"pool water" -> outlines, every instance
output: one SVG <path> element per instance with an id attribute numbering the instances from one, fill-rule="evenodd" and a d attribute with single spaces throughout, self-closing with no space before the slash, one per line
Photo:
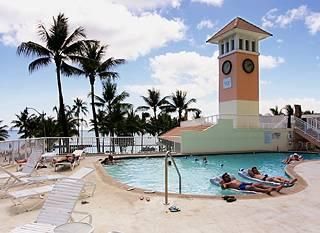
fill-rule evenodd
<path id="1" fill-rule="evenodd" d="M 219 187 L 210 183 L 209 179 L 213 177 L 227 172 L 234 175 L 237 179 L 245 181 L 245 179 L 240 177 L 237 173 L 240 168 L 247 168 L 255 166 L 263 173 L 273 176 L 285 176 L 285 166 L 282 162 L 290 154 L 284 153 L 253 153 L 249 154 L 239 154 L 217 155 L 197 156 L 175 157 L 176 164 L 181 174 L 182 180 L 182 194 L 213 195 L 235 194 L 231 190 L 223 190 Z M 108 173 L 117 180 L 130 186 L 149 190 L 160 191 L 164 192 L 164 158 L 140 158 L 138 159 L 126 159 L 117 161 L 115 165 L 108 165 L 105 167 Z M 179 193 L 179 185 L 177 172 L 172 164 L 169 168 L 169 192 L 175 193 Z M 305 160 L 316 159 L 320 159 L 320 154 L 303 154 Z M 206 164 L 203 159 L 205 157 L 208 159 Z"/>

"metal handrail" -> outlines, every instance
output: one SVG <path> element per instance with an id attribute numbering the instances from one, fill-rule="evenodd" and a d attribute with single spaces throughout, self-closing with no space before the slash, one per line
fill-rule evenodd
<path id="1" fill-rule="evenodd" d="M 319 142 L 320 142 L 320 134 L 316 129 L 315 127 L 302 120 L 298 118 L 295 118 L 295 129 L 297 129 L 301 131 L 305 134 Z M 314 131 L 317 136 L 316 137 L 310 133 L 307 132 L 307 129 L 310 129 Z"/>
<path id="2" fill-rule="evenodd" d="M 174 159 L 171 154 L 171 151 L 167 151 L 165 157 L 165 203 L 163 204 L 167 205 L 169 204 L 168 199 L 168 157 L 169 155 L 173 163 L 177 172 L 179 179 L 179 194 L 181 194 L 181 175 L 177 166 Z"/>

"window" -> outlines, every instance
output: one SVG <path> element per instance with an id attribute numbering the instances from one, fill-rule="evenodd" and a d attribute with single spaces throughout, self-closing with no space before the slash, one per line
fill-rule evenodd
<path id="1" fill-rule="evenodd" d="M 221 44 L 221 53 L 223 56 L 224 52 L 224 44 Z"/>
<path id="2" fill-rule="evenodd" d="M 255 41 L 252 41 L 252 51 L 255 52 L 256 52 L 256 45 Z"/>
<path id="3" fill-rule="evenodd" d="M 229 42 L 227 42 L 226 45 L 226 53 L 230 52 L 229 51 Z"/>
<path id="4" fill-rule="evenodd" d="M 243 40 L 241 39 L 239 39 L 239 49 L 242 50 L 243 48 Z"/>
<path id="5" fill-rule="evenodd" d="M 249 50 L 249 41 L 247 40 L 245 40 L 245 48 L 248 52 Z"/>
<path id="6" fill-rule="evenodd" d="M 234 40 L 231 40 L 231 50 L 234 50 L 235 48 L 234 44 Z"/>

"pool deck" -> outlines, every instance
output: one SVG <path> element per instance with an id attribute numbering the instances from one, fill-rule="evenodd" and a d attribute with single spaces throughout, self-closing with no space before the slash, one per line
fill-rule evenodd
<path id="1" fill-rule="evenodd" d="M 86 180 L 96 182 L 97 188 L 94 196 L 84 200 L 90 203 L 83 205 L 79 202 L 76 206 L 76 210 L 88 212 L 92 214 L 95 233 L 106 233 L 110 231 L 117 231 L 123 233 L 178 233 L 182 232 L 199 233 L 221 233 L 244 233 L 253 232 L 257 233 L 264 232 L 286 232 L 290 233 L 301 232 L 320 232 L 319 218 L 320 214 L 320 203 L 319 199 L 320 187 L 320 161 L 307 161 L 299 164 L 293 169 L 299 176 L 303 177 L 307 185 L 303 184 L 300 192 L 289 194 L 285 189 L 282 194 L 274 194 L 271 198 L 247 199 L 240 199 L 232 203 L 227 203 L 220 198 L 212 199 L 191 197 L 187 198 L 182 198 L 175 196 L 169 196 L 169 202 L 180 208 L 182 212 L 172 213 L 168 211 L 168 206 L 163 205 L 164 197 L 159 195 L 128 191 L 120 187 L 101 174 L 99 168 L 95 173 L 88 176 Z M 18 214 L 19 208 L 13 207 L 11 202 L 7 199 L 0 199 L 0 233 L 10 232 L 15 226 L 35 221 L 40 209 Z M 79 166 L 86 166 L 95 167 L 98 157 L 84 159 Z M 146 197 L 150 197 L 150 202 L 146 201 Z M 62 173 L 68 175 L 70 170 Z M 144 199 L 140 200 L 141 195 Z"/>

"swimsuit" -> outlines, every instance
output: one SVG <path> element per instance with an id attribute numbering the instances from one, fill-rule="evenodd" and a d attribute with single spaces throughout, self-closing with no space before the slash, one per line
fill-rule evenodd
<path id="1" fill-rule="evenodd" d="M 262 178 L 263 182 L 264 180 L 265 182 L 268 177 L 268 175 L 263 175 L 265 176 Z"/>
<path id="2" fill-rule="evenodd" d="M 239 190 L 246 190 L 246 186 L 251 185 L 253 184 L 251 183 L 242 182 L 239 186 Z"/>

